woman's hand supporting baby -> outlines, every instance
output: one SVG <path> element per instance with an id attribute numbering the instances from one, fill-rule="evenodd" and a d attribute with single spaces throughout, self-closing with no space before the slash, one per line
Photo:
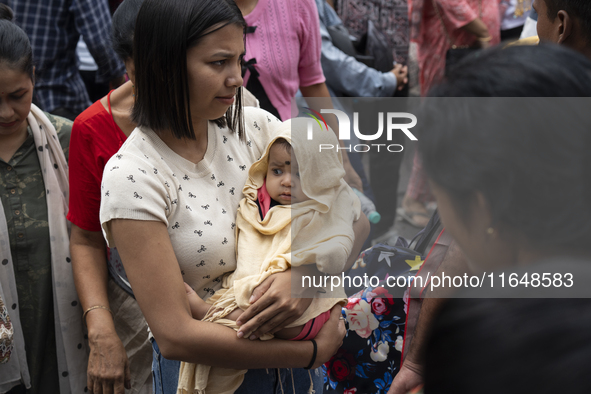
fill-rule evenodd
<path id="1" fill-rule="evenodd" d="M 256 339 L 266 333 L 274 333 L 285 327 L 300 317 L 311 304 L 313 298 L 292 298 L 291 289 L 291 269 L 284 272 L 273 274 L 260 284 L 254 291 L 250 300 L 251 305 L 239 318 L 236 322 L 240 327 L 237 337 L 244 338 Z"/>

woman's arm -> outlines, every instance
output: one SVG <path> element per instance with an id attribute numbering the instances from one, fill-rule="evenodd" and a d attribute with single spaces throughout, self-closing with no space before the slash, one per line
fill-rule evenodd
<path id="1" fill-rule="evenodd" d="M 165 358 L 236 369 L 277 367 L 296 368 L 307 366 L 312 358 L 313 346 L 309 341 L 299 342 L 279 340 L 256 342 L 238 338 L 234 330 L 212 323 L 197 321 L 192 318 L 183 280 L 165 224 L 157 221 L 140 221 L 124 219 L 117 219 L 109 222 L 113 238 L 117 247 L 138 303 Z M 337 351 L 345 334 L 344 325 L 337 319 L 340 311 L 336 311 L 316 339 L 318 346 L 318 353 L 315 365 L 325 362 Z"/>
<path id="2" fill-rule="evenodd" d="M 105 309 L 97 308 L 87 313 L 86 319 L 90 352 L 87 374 L 88 386 L 94 393 L 107 392 L 123 392 L 123 387 L 131 389 L 129 364 L 125 349 L 115 330 L 113 319 L 111 313 Z M 109 307 L 109 303 L 107 295 L 107 282 L 108 274 L 105 251 L 105 242 L 101 232 L 88 231 L 72 224 L 70 246 L 75 284 L 83 310 L 98 305 Z"/>
<path id="3" fill-rule="evenodd" d="M 299 279 L 291 279 L 294 271 L 290 270 L 272 275 L 264 281 L 254 290 L 251 300 L 251 306 L 237 319 L 237 324 L 241 326 L 238 336 L 248 338 L 257 338 L 266 333 L 275 333 L 299 318 L 309 306 L 312 300 L 304 293 L 298 298 L 292 298 L 292 283 L 302 283 Z M 360 218 L 353 223 L 355 239 L 351 253 L 345 267 L 347 271 L 355 262 L 370 231 L 370 225 L 366 216 L 362 212 Z M 311 275 L 320 274 L 315 265 L 305 267 L 299 267 L 294 274 L 299 275 Z M 305 291 L 309 289 L 296 289 Z"/>

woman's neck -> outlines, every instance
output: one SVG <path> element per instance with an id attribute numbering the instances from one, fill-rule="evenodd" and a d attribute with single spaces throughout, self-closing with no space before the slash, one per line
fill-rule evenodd
<path id="1" fill-rule="evenodd" d="M 243 16 L 246 16 L 252 12 L 256 6 L 259 0 L 235 0 L 235 2 L 239 8 Z M 284 1 L 286 0 L 281 0 Z"/>
<path id="2" fill-rule="evenodd" d="M 179 139 L 174 136 L 171 131 L 159 135 L 163 142 L 172 150 L 177 154 L 187 160 L 196 164 L 200 162 L 204 157 L 206 153 L 208 144 L 208 126 L 209 122 L 206 120 L 201 120 L 198 122 L 193 122 L 193 125 L 196 138 L 194 140 L 186 138 Z"/>
<path id="3" fill-rule="evenodd" d="M 112 92 L 110 96 L 111 108 L 111 114 L 115 122 L 125 135 L 128 137 L 137 125 L 133 122 L 132 122 L 130 117 L 133 106 L 135 102 L 133 95 L 133 86 L 131 81 L 129 81 L 124 84 Z M 102 97 L 101 103 L 107 112 L 109 109 L 108 97 Z"/>
<path id="4" fill-rule="evenodd" d="M 0 135 L 0 159 L 7 163 L 8 163 L 14 154 L 21 146 L 26 140 L 28 136 L 28 122 L 26 119 L 22 124 L 18 131 L 7 135 Z"/>

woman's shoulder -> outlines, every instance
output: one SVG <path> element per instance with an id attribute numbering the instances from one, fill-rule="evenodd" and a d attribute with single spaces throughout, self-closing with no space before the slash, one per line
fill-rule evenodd
<path id="1" fill-rule="evenodd" d="M 264 152 L 268 143 L 270 142 L 274 135 L 278 125 L 282 123 L 278 118 L 263 109 L 254 107 L 244 107 L 245 130 L 247 141 L 251 141 L 254 142 L 259 151 L 259 155 Z"/>
<path id="2" fill-rule="evenodd" d="M 56 131 L 60 144 L 65 155 L 68 157 L 67 152 L 69 145 L 73 124 L 71 120 L 64 118 L 60 116 L 49 114 L 51 113 L 44 112 L 44 114 L 50 122 L 54 127 Z"/>
<path id="3" fill-rule="evenodd" d="M 155 151 L 153 147 L 150 143 L 150 140 L 147 136 L 145 130 L 137 126 L 125 141 L 115 155 L 111 157 L 110 161 L 117 160 L 124 162 L 130 161 L 135 162 L 141 161 L 142 162 L 150 161 L 150 157 L 154 156 L 153 152 Z"/>
<path id="4" fill-rule="evenodd" d="M 104 135 L 105 132 L 114 131 L 112 126 L 114 123 L 111 116 L 107 111 L 99 100 L 94 103 L 79 115 L 78 115 L 73 124 L 73 131 L 75 134 L 96 135 Z"/>

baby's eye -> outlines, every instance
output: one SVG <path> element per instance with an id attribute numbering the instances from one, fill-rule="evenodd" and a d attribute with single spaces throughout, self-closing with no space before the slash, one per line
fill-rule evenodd
<path id="1" fill-rule="evenodd" d="M 273 174 L 277 175 L 281 175 L 283 172 L 282 170 L 278 169 L 272 169 Z"/>

